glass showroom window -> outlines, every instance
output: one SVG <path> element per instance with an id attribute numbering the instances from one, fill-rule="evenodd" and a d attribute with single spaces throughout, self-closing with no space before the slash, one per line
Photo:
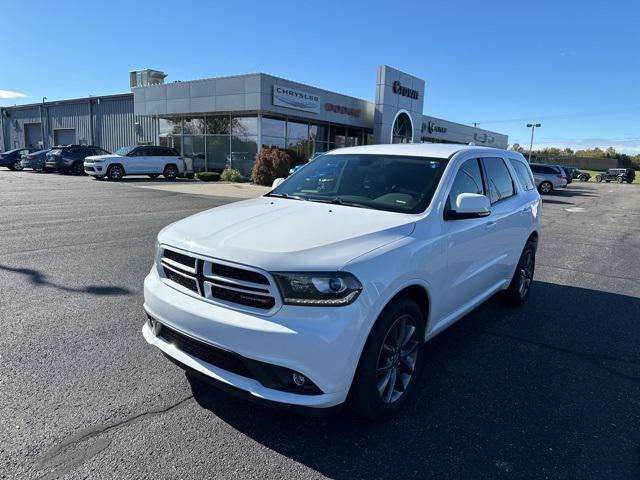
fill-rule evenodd
<path id="1" fill-rule="evenodd" d="M 189 117 L 184 119 L 183 126 L 183 134 L 200 135 L 204 135 L 205 131 L 205 118 L 197 118 Z"/>
<path id="2" fill-rule="evenodd" d="M 231 135 L 231 118 L 228 114 L 223 116 L 206 117 L 205 124 L 206 122 L 206 134 L 221 135 Z"/>
<path id="3" fill-rule="evenodd" d="M 275 118 L 271 117 L 263 116 L 261 120 L 261 134 L 264 136 L 279 138 L 282 138 L 284 141 L 286 130 L 286 123 L 284 119 Z"/>
<path id="4" fill-rule="evenodd" d="M 288 121 L 287 124 L 287 148 L 292 156 L 295 163 L 298 164 L 303 163 L 308 159 L 309 143 L 309 127 L 307 123 Z"/>
<path id="5" fill-rule="evenodd" d="M 232 117 L 231 126 L 231 132 L 233 135 L 250 136 L 257 136 L 257 132 L 258 128 L 257 122 L 258 118 L 255 116 L 248 117 Z"/>
<path id="6" fill-rule="evenodd" d="M 205 157 L 205 137 L 198 135 L 183 135 L 183 147 L 182 156 L 191 160 L 192 165 L 191 167 L 193 172 L 200 172 L 206 170 Z"/>
<path id="7" fill-rule="evenodd" d="M 234 135 L 231 139 L 231 152 L 227 160 L 227 167 L 239 170 L 244 177 L 250 177 L 258 148 L 257 140 L 257 136 L 240 136 Z"/>
<path id="8" fill-rule="evenodd" d="M 217 171 L 221 172 L 227 166 L 227 159 L 230 153 L 230 147 L 231 135 L 209 135 L 204 138 L 206 138 L 206 167 L 208 171 Z"/>
<path id="9" fill-rule="evenodd" d="M 309 128 L 309 137 L 310 141 L 309 150 L 309 156 L 311 156 L 317 152 L 324 152 L 328 150 L 327 138 L 328 136 L 328 125 L 317 125 L 311 124 Z"/>
<path id="10" fill-rule="evenodd" d="M 182 129 L 182 118 L 159 118 L 159 133 L 162 135 L 181 134 L 183 130 Z"/>

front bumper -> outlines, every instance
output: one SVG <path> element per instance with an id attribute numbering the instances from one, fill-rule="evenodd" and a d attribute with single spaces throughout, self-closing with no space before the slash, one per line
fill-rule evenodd
<path id="1" fill-rule="evenodd" d="M 346 399 L 367 332 L 366 310 L 359 301 L 347 306 L 333 308 L 284 306 L 271 317 L 236 311 L 178 291 L 163 281 L 154 267 L 144 281 L 145 312 L 158 322 L 195 339 L 255 361 L 290 369 L 303 374 L 322 391 L 318 394 L 300 394 L 265 387 L 260 381 L 230 372 L 182 351 L 154 334 L 147 321 L 142 329 L 145 340 L 179 363 L 212 379 L 245 392 L 258 399 L 284 404 L 306 407 L 326 408 L 342 404 Z"/>
<path id="2" fill-rule="evenodd" d="M 40 170 L 44 168 L 44 161 L 34 160 L 23 160 L 22 159 L 21 164 L 23 168 L 30 168 L 36 170 Z"/>
<path id="3" fill-rule="evenodd" d="M 105 168 L 103 163 L 96 163 L 84 162 L 84 170 L 86 174 L 96 176 L 104 176 L 106 172 L 106 168 Z"/>

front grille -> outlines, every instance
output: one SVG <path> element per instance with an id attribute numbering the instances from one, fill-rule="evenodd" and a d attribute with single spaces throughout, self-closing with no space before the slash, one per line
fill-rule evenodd
<path id="1" fill-rule="evenodd" d="M 85 170 L 88 171 L 95 172 L 95 168 L 90 166 L 85 166 Z"/>
<path id="2" fill-rule="evenodd" d="M 211 261 L 198 258 L 174 250 L 164 249 L 161 262 L 165 276 L 168 280 L 188 289 L 212 301 L 231 306 L 242 306 L 260 310 L 270 310 L 276 306 L 278 292 L 276 287 L 267 276 L 255 270 L 232 265 L 218 261 Z"/>
<path id="3" fill-rule="evenodd" d="M 196 259 L 187 255 L 172 250 L 164 249 L 164 257 L 191 268 L 195 268 L 195 263 Z"/>
<path id="4" fill-rule="evenodd" d="M 219 348 L 184 335 L 162 324 L 158 336 L 178 349 L 188 354 L 224 370 L 249 378 L 255 378 L 249 370 L 243 362 L 239 355 L 229 351 Z"/>
<path id="5" fill-rule="evenodd" d="M 166 266 L 163 266 L 164 273 L 167 278 L 176 283 L 197 293 L 198 291 L 197 283 L 195 279 L 186 276 L 178 273 L 172 270 Z"/>
<path id="6" fill-rule="evenodd" d="M 263 275 L 257 272 L 255 272 L 217 263 L 212 263 L 212 269 L 213 273 L 220 276 L 243 281 L 267 285 L 269 284 L 268 279 Z"/>

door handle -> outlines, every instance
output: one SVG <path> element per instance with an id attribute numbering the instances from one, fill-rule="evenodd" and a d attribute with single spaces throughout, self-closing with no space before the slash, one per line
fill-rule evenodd
<path id="1" fill-rule="evenodd" d="M 528 206 L 524 208 L 519 212 L 523 215 L 525 215 L 531 212 L 531 208 L 532 207 Z"/>
<path id="2" fill-rule="evenodd" d="M 496 221 L 494 220 L 490 220 L 485 223 L 486 228 L 490 228 L 496 225 Z"/>

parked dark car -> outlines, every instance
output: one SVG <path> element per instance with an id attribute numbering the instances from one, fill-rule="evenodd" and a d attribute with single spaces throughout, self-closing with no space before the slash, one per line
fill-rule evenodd
<path id="1" fill-rule="evenodd" d="M 11 170 L 15 170 L 19 171 L 23 169 L 21 162 L 21 158 L 23 154 L 28 154 L 40 150 L 37 148 L 19 148 L 0 153 L 0 167 L 5 167 Z"/>
<path id="2" fill-rule="evenodd" d="M 34 170 L 41 171 L 46 171 L 45 166 L 46 159 L 46 155 L 51 149 L 43 149 L 27 154 L 23 154 L 21 158 L 21 162 L 22 168 L 30 168 Z"/>
<path id="3" fill-rule="evenodd" d="M 580 180 L 582 182 L 586 182 L 591 178 L 591 174 L 588 172 L 579 170 L 578 168 L 572 167 L 568 167 L 571 168 L 572 178 Z"/>
<path id="4" fill-rule="evenodd" d="M 87 156 L 100 155 L 106 155 L 111 153 L 99 147 L 84 145 L 67 145 L 53 147 L 46 155 L 45 169 L 50 170 L 55 170 L 62 173 L 72 172 L 79 175 L 84 174 L 84 160 Z"/>
<path id="5" fill-rule="evenodd" d="M 595 178 L 598 183 L 604 181 L 608 183 L 612 181 L 615 181 L 619 183 L 627 182 L 628 183 L 632 183 L 635 178 L 635 170 L 630 168 L 611 168 L 605 172 L 598 174 Z"/>
<path id="6" fill-rule="evenodd" d="M 573 177 L 572 174 L 571 167 L 559 166 L 560 168 L 564 173 L 567 180 L 567 184 L 573 183 L 572 182 Z"/>

